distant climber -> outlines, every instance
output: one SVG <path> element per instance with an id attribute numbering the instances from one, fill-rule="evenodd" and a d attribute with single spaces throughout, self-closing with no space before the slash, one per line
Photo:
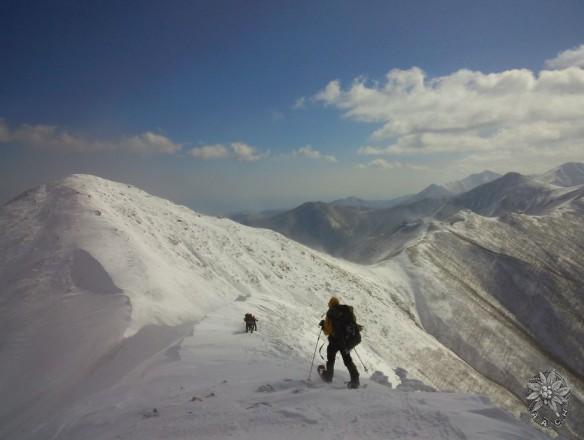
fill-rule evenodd
<path id="1" fill-rule="evenodd" d="M 246 325 L 246 333 L 251 332 L 249 333 L 253 333 L 254 330 L 257 331 L 257 320 L 254 315 L 250 313 L 246 313 L 244 319 L 244 321 Z"/>
<path id="2" fill-rule="evenodd" d="M 318 370 L 323 380 L 327 382 L 331 382 L 333 377 L 336 354 L 340 351 L 345 365 L 349 371 L 350 377 L 349 388 L 358 388 L 360 384 L 358 371 L 350 355 L 350 350 L 360 343 L 361 339 L 360 333 L 362 326 L 358 325 L 352 307 L 347 305 L 342 305 L 336 297 L 331 297 L 328 303 L 328 309 L 325 320 L 320 321 L 319 325 L 322 327 L 324 334 L 328 336 L 327 357 L 326 368 L 321 365 Z"/>

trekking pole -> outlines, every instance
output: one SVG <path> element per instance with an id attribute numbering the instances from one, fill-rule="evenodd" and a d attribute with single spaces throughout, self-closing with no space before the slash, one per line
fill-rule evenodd
<path id="1" fill-rule="evenodd" d="M 356 352 L 355 353 L 360 361 L 363 367 L 365 372 L 368 372 L 368 370 L 366 366 L 365 366 L 358 353 L 355 347 L 354 349 L 352 349 Z"/>
<path id="2" fill-rule="evenodd" d="M 308 382 L 310 382 L 312 369 L 318 345 L 322 331 L 322 327 L 318 335 L 318 338 L 316 343 L 313 355 L 308 378 Z"/>

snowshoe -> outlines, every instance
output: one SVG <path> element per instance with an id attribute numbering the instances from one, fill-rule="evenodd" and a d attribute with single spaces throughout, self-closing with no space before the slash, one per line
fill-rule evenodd
<path id="1" fill-rule="evenodd" d="M 356 381 L 350 381 L 346 383 L 348 389 L 358 389 L 360 386 L 360 384 L 358 380 Z"/>
<path id="2" fill-rule="evenodd" d="M 321 379 L 325 382 L 329 383 L 333 380 L 330 379 L 326 373 L 326 367 L 323 365 L 321 364 L 317 366 L 317 371 Z"/>

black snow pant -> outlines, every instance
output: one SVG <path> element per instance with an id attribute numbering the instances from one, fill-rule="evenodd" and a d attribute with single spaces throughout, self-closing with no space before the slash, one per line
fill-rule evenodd
<path id="1" fill-rule="evenodd" d="M 349 371 L 351 382 L 355 383 L 359 383 L 359 374 L 357 369 L 350 355 L 350 351 L 343 349 L 341 344 L 337 340 L 333 338 L 329 338 L 329 343 L 327 347 L 326 379 L 332 380 L 334 372 L 334 369 L 336 354 L 340 351 L 345 365 Z"/>

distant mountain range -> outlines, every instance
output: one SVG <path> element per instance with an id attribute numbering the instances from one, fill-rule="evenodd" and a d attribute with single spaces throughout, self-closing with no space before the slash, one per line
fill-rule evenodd
<path id="1" fill-rule="evenodd" d="M 333 201 L 331 204 L 335 206 L 352 207 L 375 209 L 382 209 L 429 198 L 442 198 L 462 193 L 501 177 L 501 175 L 490 171 L 483 171 L 483 172 L 471 175 L 461 180 L 451 182 L 444 184 L 432 184 L 416 194 L 403 196 L 389 200 L 373 201 L 350 197 Z"/>
<path id="2" fill-rule="evenodd" d="M 480 185 L 492 181 L 502 176 L 489 170 L 484 172 L 471 175 L 461 180 L 451 182 L 444 184 L 432 184 L 427 187 L 418 193 L 409 195 L 402 196 L 386 200 L 367 200 L 352 196 L 336 200 L 325 204 L 333 207 L 348 208 L 371 209 L 386 209 L 399 205 L 429 198 L 440 198 L 449 197 L 472 189 Z M 229 214 L 227 217 L 246 225 L 253 225 L 289 211 L 293 211 L 299 208 L 300 206 L 291 210 L 281 209 L 276 210 L 254 211 L 245 211 Z M 325 203 L 323 202 L 313 202 L 316 203 Z"/>
<path id="3" fill-rule="evenodd" d="M 434 219 L 441 219 L 450 216 L 464 208 L 485 216 L 498 216 L 509 212 L 535 214 L 540 213 L 567 202 L 579 198 L 582 190 L 574 187 L 584 184 L 584 164 L 568 163 L 540 175 L 526 176 L 511 172 L 503 176 L 490 171 L 471 175 L 461 180 L 441 185 L 433 184 L 416 194 L 385 201 L 369 201 L 352 197 L 331 202 L 307 202 L 291 210 L 271 211 L 233 215 L 232 219 L 249 226 L 272 229 L 313 248 L 340 257 L 361 263 L 374 263 L 394 254 L 424 234 L 429 223 Z"/>

